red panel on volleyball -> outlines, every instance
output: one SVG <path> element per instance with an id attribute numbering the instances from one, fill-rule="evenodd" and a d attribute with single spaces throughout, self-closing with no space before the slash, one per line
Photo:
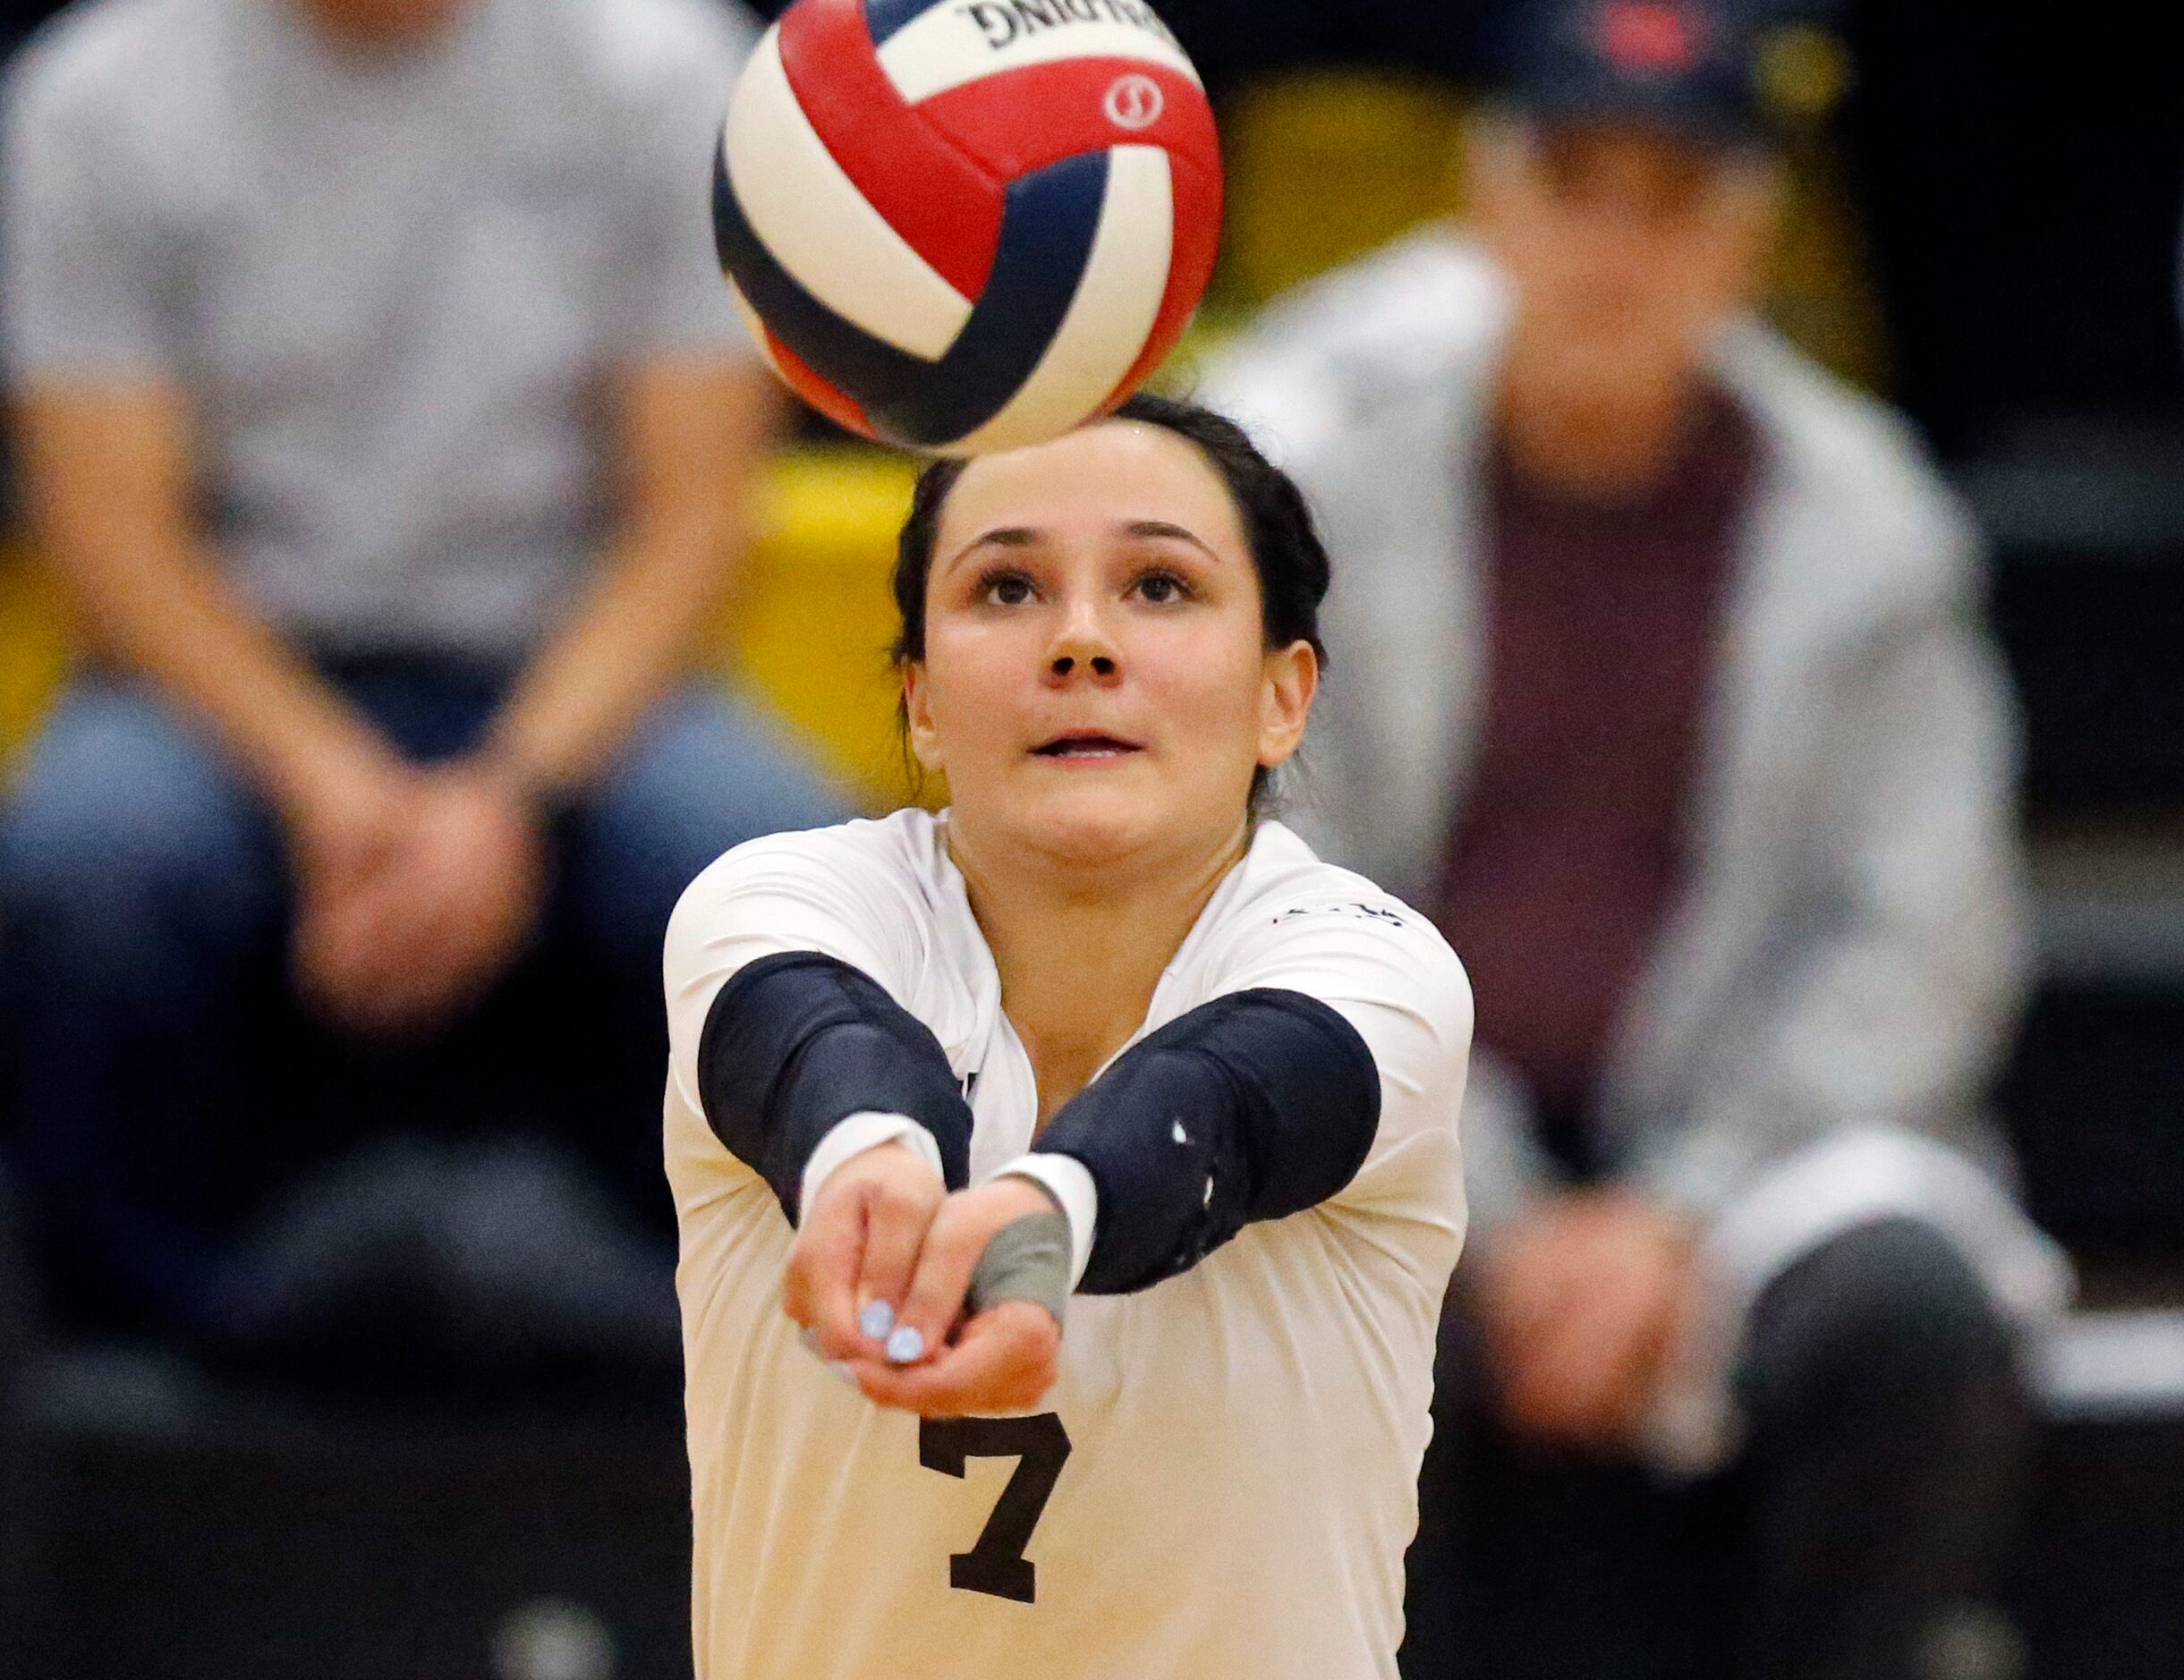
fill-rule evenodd
<path id="1" fill-rule="evenodd" d="M 915 106 L 916 113 L 966 155 L 1006 182 L 1071 157 L 1127 144 L 1158 145 L 1219 174 L 1219 139 L 1204 92 L 1188 76 L 1145 61 L 1103 57 L 1071 59 L 1006 72 L 1006 96 L 997 97 L 996 78 L 975 81 L 933 96 Z M 1107 115 L 1110 96 L 1125 81 L 1158 87 L 1160 115 L 1141 127 L 1126 128 Z M 1037 121 L 1026 121 L 1026 112 L 1037 112 Z"/>
<path id="2" fill-rule="evenodd" d="M 802 0 L 780 20 L 779 44 L 784 67 L 798 102 L 829 150 L 868 202 L 932 267 L 968 299 L 976 300 L 984 288 L 999 246 L 1006 182 L 987 171 L 902 99 L 879 63 L 860 0 Z"/>

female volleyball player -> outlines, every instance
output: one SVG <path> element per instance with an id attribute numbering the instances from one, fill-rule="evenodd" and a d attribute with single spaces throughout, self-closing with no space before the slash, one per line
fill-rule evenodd
<path id="1" fill-rule="evenodd" d="M 1141 397 L 1117 417 L 1046 445 L 928 471 L 902 537 L 897 579 L 905 717 L 917 757 L 948 776 L 953 807 L 744 844 L 693 885 L 669 929 L 666 972 L 673 1038 L 667 1148 L 682 1222 L 699 1671 L 710 1680 L 1359 1680 L 1392 1675 L 1439 1308 L 1465 1218 L 1456 1130 L 1472 1016 L 1465 975 L 1427 921 L 1257 814 L 1266 781 L 1303 738 L 1320 670 L 1316 615 L 1329 567 L 1296 489 L 1228 422 L 1204 411 Z"/>

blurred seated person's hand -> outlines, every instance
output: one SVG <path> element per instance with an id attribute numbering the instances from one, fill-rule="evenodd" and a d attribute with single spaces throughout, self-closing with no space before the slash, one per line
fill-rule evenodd
<path id="1" fill-rule="evenodd" d="M 480 760 L 463 760 L 429 768 L 364 760 L 327 778 L 322 793 L 301 807 L 292 826 L 298 887 L 293 958 L 301 988 L 328 1017 L 352 1031 L 384 1038 L 429 1031 L 482 994 L 512 962 L 539 920 L 545 882 L 543 837 L 535 810 L 520 788 Z"/>
<path id="2" fill-rule="evenodd" d="M 1482 1257 L 1478 1285 L 1490 1361 L 1510 1427 L 1524 1434 L 1576 1446 L 1611 1448 L 1630 1443 L 1647 1407 L 1682 1302 L 1694 1243 L 1689 1222 L 1626 1191 L 1611 1189 L 1556 1195 L 1512 1222 Z"/>

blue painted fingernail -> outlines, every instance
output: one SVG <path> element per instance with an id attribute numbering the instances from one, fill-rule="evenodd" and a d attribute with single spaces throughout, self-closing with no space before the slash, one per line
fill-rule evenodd
<path id="1" fill-rule="evenodd" d="M 828 1362 L 827 1369 L 852 1388 L 860 1387 L 853 1367 L 846 1361 Z"/>
<path id="2" fill-rule="evenodd" d="M 820 1351 L 820 1345 L 816 1330 L 809 1326 L 800 1330 L 798 1337 L 801 1345 L 808 1351 L 817 1355 Z"/>
<path id="3" fill-rule="evenodd" d="M 914 1327 L 905 1326 L 897 1328 L 887 1337 L 885 1352 L 890 1362 L 898 1365 L 914 1362 L 923 1356 L 925 1345 L 922 1333 Z"/>
<path id="4" fill-rule="evenodd" d="M 866 1336 L 876 1341 L 886 1339 L 895 1327 L 895 1315 L 891 1305 L 884 1300 L 875 1300 L 863 1308 L 859 1319 L 860 1328 Z"/>

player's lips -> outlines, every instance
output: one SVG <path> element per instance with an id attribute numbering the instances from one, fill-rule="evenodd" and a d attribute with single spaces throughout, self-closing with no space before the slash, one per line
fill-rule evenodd
<path id="1" fill-rule="evenodd" d="M 1114 760 L 1143 751 L 1139 744 L 1116 736 L 1096 732 L 1081 732 L 1061 735 L 1033 750 L 1034 756 L 1072 761 Z"/>

